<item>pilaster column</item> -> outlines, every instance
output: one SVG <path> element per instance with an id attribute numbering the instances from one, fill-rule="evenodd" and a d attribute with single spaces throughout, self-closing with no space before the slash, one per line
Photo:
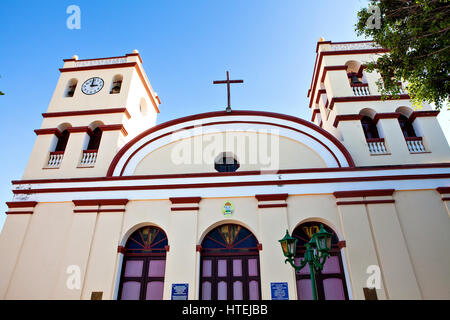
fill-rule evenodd
<path id="1" fill-rule="evenodd" d="M 2 275 L 0 278 L 0 300 L 6 299 L 7 291 L 19 257 L 21 252 L 22 245 L 26 237 L 28 227 L 37 202 L 31 201 L 16 201 L 14 202 L 7 202 L 8 210 L 6 213 L 8 215 L 5 221 L 0 237 L 0 252 L 2 252 L 2 263 L 0 263 L 0 274 Z"/>
<path id="2" fill-rule="evenodd" d="M 443 203 L 446 209 L 449 216 L 450 218 L 450 187 L 440 187 L 436 190 L 441 194 Z"/>
<path id="3" fill-rule="evenodd" d="M 336 192 L 335 195 L 338 199 L 337 203 L 342 211 L 345 206 L 348 209 L 356 206 L 360 207 L 362 216 L 366 217 L 369 229 L 366 238 L 370 236 L 381 273 L 382 278 L 382 282 L 387 299 L 421 299 L 420 289 L 415 275 L 404 236 L 399 222 L 395 205 L 395 201 L 392 196 L 394 191 L 393 189 L 386 189 L 382 190 L 367 190 Z M 348 251 L 355 251 L 351 244 L 347 242 Z M 349 259 L 355 258 L 355 255 Z"/>
<path id="4" fill-rule="evenodd" d="M 198 264 L 198 255 L 196 251 L 197 220 L 198 216 L 200 197 L 182 197 L 178 198 L 170 198 L 171 204 L 171 210 L 168 237 L 168 242 L 171 248 L 167 253 L 166 260 L 166 267 L 164 289 L 164 300 L 171 300 L 172 284 L 185 283 L 189 284 L 188 293 L 188 300 L 194 300 L 198 299 L 198 275 L 200 268 Z"/>
<path id="5" fill-rule="evenodd" d="M 286 201 L 288 194 L 267 194 L 265 195 L 257 195 L 255 196 L 258 201 L 259 235 L 259 240 L 261 244 L 260 258 L 261 274 L 261 291 L 263 300 L 271 300 L 271 282 L 288 282 L 289 300 L 296 300 L 297 298 L 295 275 L 294 269 L 288 264 L 284 263 L 285 259 L 279 241 L 284 235 L 286 230 L 293 231 L 289 228 L 287 216 L 287 207 L 288 205 Z"/>
<path id="6" fill-rule="evenodd" d="M 83 214 L 96 212 L 97 215 L 88 257 L 87 263 L 85 280 L 83 284 L 81 298 L 90 300 L 93 292 L 102 292 L 102 299 L 113 299 L 115 279 L 118 266 L 116 266 L 117 258 L 119 254 L 117 249 L 120 242 L 120 235 L 127 199 L 109 199 L 107 200 L 82 200 L 74 201 L 77 207 L 74 209 L 74 214 Z M 97 206 L 97 208 L 88 208 L 91 206 Z M 78 206 L 83 206 L 79 209 Z"/>
<path id="7" fill-rule="evenodd" d="M 352 289 L 352 297 L 356 300 L 365 300 L 363 288 L 367 287 L 367 281 L 370 275 L 367 273 L 367 268 L 372 265 L 376 266 L 380 266 L 379 258 L 376 251 L 372 235 L 371 226 L 366 210 L 365 204 L 362 196 L 355 194 L 351 195 L 347 194 L 344 202 L 341 198 L 343 194 L 340 192 L 333 193 L 337 199 L 337 203 L 343 236 L 346 241 L 346 247 L 343 249 L 345 253 L 346 261 L 349 273 L 350 282 Z M 378 299 L 386 299 L 385 291 L 383 281 L 380 281 L 380 288 L 376 290 Z"/>

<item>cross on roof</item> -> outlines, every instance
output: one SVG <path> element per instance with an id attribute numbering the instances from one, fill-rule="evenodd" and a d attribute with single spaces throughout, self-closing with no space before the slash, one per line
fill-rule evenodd
<path id="1" fill-rule="evenodd" d="M 227 71 L 227 80 L 219 80 L 213 81 L 213 84 L 227 84 L 227 90 L 228 104 L 226 110 L 227 112 L 231 112 L 230 97 L 230 84 L 233 83 L 242 83 L 245 81 L 241 80 L 230 80 L 229 77 L 229 71 Z"/>

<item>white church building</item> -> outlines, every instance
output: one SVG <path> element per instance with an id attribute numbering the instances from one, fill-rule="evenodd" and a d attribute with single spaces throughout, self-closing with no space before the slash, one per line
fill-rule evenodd
<path id="1" fill-rule="evenodd" d="M 161 101 L 149 82 L 138 51 L 119 57 L 80 60 L 77 56 L 65 60 L 52 98 L 39 129 L 35 129 L 36 141 L 22 178 L 12 182 L 13 199 L 8 203 L 7 218 L 0 236 L 0 299 L 111 299 L 274 300 L 274 289 L 281 284 L 286 300 L 311 299 L 311 284 L 308 267 L 296 272 L 285 260 L 279 241 L 287 231 L 298 240 L 296 251 L 299 258 L 303 256 L 305 245 L 322 224 L 332 235 L 331 255 L 316 277 L 318 299 L 450 299 L 450 148 L 436 117 L 439 112 L 427 105 L 415 111 L 407 94 L 382 100 L 376 84 L 380 74 L 365 72 L 365 64 L 388 51 L 368 41 L 332 42 L 321 39 L 316 45 L 317 54 L 308 96 L 311 119 L 270 112 L 240 110 L 207 112 L 176 119 L 156 125 Z"/>

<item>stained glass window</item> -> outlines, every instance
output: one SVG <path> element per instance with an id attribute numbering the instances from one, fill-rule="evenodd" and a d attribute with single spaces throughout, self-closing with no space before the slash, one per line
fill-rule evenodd
<path id="1" fill-rule="evenodd" d="M 125 247 L 124 260 L 123 258 L 121 279 L 119 289 L 118 299 L 123 300 L 162 300 L 163 296 L 166 256 L 166 250 L 168 243 L 166 234 L 161 229 L 154 227 L 148 226 L 135 231 L 128 239 Z"/>
<path id="2" fill-rule="evenodd" d="M 226 224 L 218 227 L 213 230 L 206 235 L 202 243 L 201 262 L 200 296 L 202 300 L 260 300 L 260 280 L 259 263 L 258 242 L 254 235 L 244 227 L 234 224 Z"/>
<path id="3" fill-rule="evenodd" d="M 330 255 L 325 264 L 322 271 L 316 272 L 316 281 L 318 300 L 347 300 L 348 296 L 341 254 L 338 244 L 339 240 L 335 232 L 329 226 L 324 225 L 325 230 L 333 234 Z M 297 240 L 296 257 L 296 264 L 299 264 L 300 258 L 303 258 L 305 250 L 305 244 L 310 241 L 312 234 L 318 232 L 320 227 L 321 223 L 317 222 L 308 222 L 300 225 L 294 230 L 293 235 Z M 312 291 L 310 279 L 310 273 L 309 266 L 307 265 L 296 273 L 298 300 L 312 300 Z"/>

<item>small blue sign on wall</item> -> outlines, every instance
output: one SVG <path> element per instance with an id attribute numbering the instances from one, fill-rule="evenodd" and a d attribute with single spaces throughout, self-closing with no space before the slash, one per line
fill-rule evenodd
<path id="1" fill-rule="evenodd" d="M 188 300 L 188 286 L 190 286 L 186 283 L 187 284 L 172 284 L 172 291 L 171 300 Z"/>
<path id="2" fill-rule="evenodd" d="M 288 283 L 286 282 L 278 282 L 276 283 L 272 282 L 271 285 L 271 294 L 272 300 L 289 300 L 288 287 Z"/>

